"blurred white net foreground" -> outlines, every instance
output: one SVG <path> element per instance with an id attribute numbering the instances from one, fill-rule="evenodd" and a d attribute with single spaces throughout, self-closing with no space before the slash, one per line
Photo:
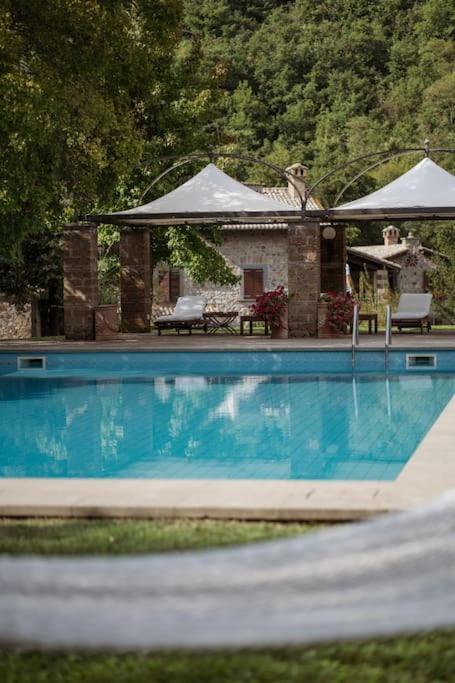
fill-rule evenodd
<path id="1" fill-rule="evenodd" d="M 0 558 L 0 642 L 8 644 L 55 648 L 127 649 L 234 647 L 298 644 L 421 631 L 455 624 L 455 493 L 450 493 L 423 508 L 296 538 L 221 550 L 104 559 Z"/>

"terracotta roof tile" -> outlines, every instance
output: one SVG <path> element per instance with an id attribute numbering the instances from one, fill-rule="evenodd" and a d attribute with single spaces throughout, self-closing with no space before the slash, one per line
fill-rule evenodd
<path id="1" fill-rule="evenodd" d="M 407 253 L 409 251 L 409 247 L 401 244 L 395 245 L 373 245 L 359 246 L 354 248 L 359 252 L 362 252 L 369 255 L 385 259 L 389 259 L 399 255 Z"/>
<path id="2" fill-rule="evenodd" d="M 249 183 L 248 187 L 275 200 L 300 208 L 300 199 L 291 197 L 290 193 L 286 187 L 266 187 Z M 248 223 L 236 224 L 226 224 L 222 226 L 223 230 L 237 231 L 238 230 L 275 230 L 280 231 L 287 229 L 287 223 Z M 307 208 L 311 210 L 318 210 L 324 208 L 317 199 L 310 197 L 307 204 Z"/>

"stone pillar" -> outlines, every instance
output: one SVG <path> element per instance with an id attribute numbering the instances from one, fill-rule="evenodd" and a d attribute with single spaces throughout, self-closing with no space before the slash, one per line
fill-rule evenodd
<path id="1" fill-rule="evenodd" d="M 288 286 L 290 298 L 289 305 L 289 337 L 317 336 L 317 308 L 320 292 L 320 223 L 316 220 L 308 220 L 301 223 L 288 225 Z"/>
<path id="2" fill-rule="evenodd" d="M 94 308 L 98 302 L 97 254 L 97 225 L 90 223 L 72 223 L 64 226 L 63 251 L 64 291 L 64 330 L 66 338 L 72 340 L 89 340 L 94 339 Z"/>
<path id="3" fill-rule="evenodd" d="M 122 332 L 137 333 L 150 332 L 151 302 L 151 270 L 150 247 L 150 234 L 148 228 L 122 228 L 120 238 L 121 293 L 121 326 Z"/>
<path id="4" fill-rule="evenodd" d="M 321 231 L 321 292 L 346 292 L 346 231 L 344 226 L 338 226 L 334 228 L 336 233 L 334 239 L 326 239 L 323 235 L 323 228 Z"/>

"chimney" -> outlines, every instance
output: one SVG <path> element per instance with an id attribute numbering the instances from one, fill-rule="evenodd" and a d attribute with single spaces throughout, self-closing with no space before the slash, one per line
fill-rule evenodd
<path id="1" fill-rule="evenodd" d="M 382 232 L 385 246 L 390 246 L 397 245 L 399 242 L 400 234 L 400 230 L 394 226 L 392 224 L 386 228 L 384 228 Z"/>
<path id="2" fill-rule="evenodd" d="M 303 198 L 305 197 L 306 184 L 305 179 L 309 168 L 300 163 L 296 163 L 285 169 L 287 173 L 292 176 L 293 183 L 288 181 L 288 190 L 289 196 L 293 199 L 300 199 L 300 198 L 295 186 L 297 186 Z"/>
<path id="3" fill-rule="evenodd" d="M 421 244 L 420 239 L 414 235 L 412 231 L 409 231 L 408 235 L 404 238 L 403 237 L 401 241 L 403 245 L 407 247 L 412 251 L 416 251 L 420 248 Z"/>

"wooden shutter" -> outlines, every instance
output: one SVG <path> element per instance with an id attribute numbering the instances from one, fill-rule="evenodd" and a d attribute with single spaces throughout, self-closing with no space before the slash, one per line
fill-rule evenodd
<path id="1" fill-rule="evenodd" d="M 172 303 L 176 303 L 180 295 L 180 273 L 179 269 L 174 269 L 169 270 L 169 301 Z"/>
<path id="2" fill-rule="evenodd" d="M 160 293 L 159 292 L 160 302 L 167 303 L 169 300 L 169 271 L 165 270 L 159 272 L 159 277 L 158 275 L 159 283 L 159 287 Z"/>
<path id="3" fill-rule="evenodd" d="M 244 284 L 244 298 L 249 299 L 254 299 L 264 292 L 264 272 L 262 268 L 246 268 L 243 270 Z"/>

